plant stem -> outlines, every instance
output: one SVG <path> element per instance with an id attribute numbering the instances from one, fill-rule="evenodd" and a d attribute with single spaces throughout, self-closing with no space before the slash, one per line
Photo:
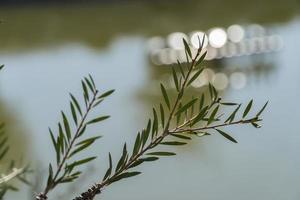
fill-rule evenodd
<path id="1" fill-rule="evenodd" d="M 61 161 L 58 165 L 56 172 L 53 178 L 51 183 L 47 185 L 44 191 L 36 196 L 36 200 L 40 200 L 47 199 L 47 195 L 49 191 L 55 187 L 58 183 L 58 181 L 57 179 L 66 161 L 69 156 L 71 150 L 78 136 L 78 135 L 84 126 L 86 119 L 94 103 L 95 103 L 98 91 L 96 90 L 97 91 L 93 92 L 93 96 L 92 100 L 88 103 L 86 107 L 86 111 L 82 117 L 79 124 L 76 129 L 75 133 L 72 139 L 71 140 L 70 144 L 67 149 Z"/>
<path id="2" fill-rule="evenodd" d="M 187 84 L 191 73 L 201 52 L 201 49 L 199 49 L 196 54 L 192 61 L 181 87 L 176 98 L 174 105 L 172 108 L 168 118 L 167 121 L 166 125 L 159 137 L 152 141 L 137 154 L 129 159 L 128 163 L 125 166 L 115 173 L 110 177 L 100 183 L 99 183 L 95 185 L 86 192 L 82 193 L 80 197 L 77 197 L 73 200 L 90 200 L 94 199 L 95 195 L 101 193 L 104 187 L 110 185 L 113 179 L 127 170 L 128 170 L 131 165 L 135 162 L 149 150 L 157 146 L 164 138 L 170 134 L 169 129 L 170 123 L 173 117 L 180 100 L 182 97 Z"/>
<path id="3" fill-rule="evenodd" d="M 245 120 L 240 120 L 228 123 L 225 123 L 212 126 L 207 126 L 199 128 L 180 129 L 177 129 L 177 127 L 174 131 L 170 131 L 170 133 L 175 133 L 192 132 L 201 131 L 211 129 L 215 129 L 221 127 L 235 125 L 239 124 L 252 123 L 250 122 L 257 119 L 257 117 L 255 117 Z"/>
<path id="4" fill-rule="evenodd" d="M 11 180 L 17 176 L 23 173 L 24 172 L 24 168 L 19 168 L 21 169 L 15 168 L 13 168 L 12 172 L 8 173 L 10 174 L 5 175 L 1 175 L 2 177 L 0 179 L 0 185 L 5 183 Z"/>

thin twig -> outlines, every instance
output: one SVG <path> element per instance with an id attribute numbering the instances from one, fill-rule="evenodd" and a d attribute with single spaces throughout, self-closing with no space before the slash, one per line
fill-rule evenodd
<path id="1" fill-rule="evenodd" d="M 98 184 L 96 184 L 86 192 L 82 193 L 79 197 L 74 198 L 74 200 L 90 200 L 94 199 L 95 195 L 101 193 L 104 187 L 109 185 L 112 180 L 125 171 L 135 162 L 149 150 L 155 147 L 166 137 L 170 134 L 169 129 L 170 123 L 178 106 L 180 99 L 181 99 L 189 79 L 189 77 L 192 71 L 195 66 L 197 59 L 201 53 L 201 49 L 200 48 L 197 52 L 197 53 L 193 59 L 192 60 L 190 67 L 188 68 L 188 72 L 180 89 L 177 96 L 174 104 L 168 117 L 166 125 L 159 137 L 158 137 L 145 147 L 137 154 L 129 159 L 128 163 L 125 166 L 110 177 Z"/>
<path id="2" fill-rule="evenodd" d="M 80 132 L 84 126 L 84 124 L 88 115 L 91 110 L 94 103 L 95 103 L 98 91 L 94 91 L 96 92 L 93 92 L 93 97 L 91 101 L 87 105 L 85 114 L 82 117 L 79 124 L 76 129 L 75 133 L 72 138 L 70 144 L 67 149 L 64 155 L 62 160 L 59 164 L 56 172 L 53 179 L 52 183 L 48 185 L 47 186 L 44 191 L 36 196 L 36 200 L 40 200 L 47 199 L 47 195 L 50 190 L 58 184 L 57 180 L 56 180 L 60 173 L 66 161 L 69 156 L 70 152 L 73 147 L 74 143 L 76 140 Z"/>
<path id="3" fill-rule="evenodd" d="M 170 133 L 178 133 L 191 132 L 204 131 L 202 130 L 215 129 L 221 127 L 235 125 L 239 124 L 252 123 L 250 122 L 257 119 L 257 117 L 253 117 L 255 118 L 251 118 L 246 120 L 240 120 L 228 123 L 215 125 L 211 126 L 207 126 L 199 128 L 195 128 L 181 129 L 175 129 L 174 131 L 170 131 Z"/>
<path id="4" fill-rule="evenodd" d="M 7 182 L 11 180 L 17 176 L 23 173 L 24 172 L 24 168 L 19 168 L 21 169 L 15 168 L 13 168 L 12 172 L 6 175 L 1 175 L 0 181 L 0 185 Z"/>

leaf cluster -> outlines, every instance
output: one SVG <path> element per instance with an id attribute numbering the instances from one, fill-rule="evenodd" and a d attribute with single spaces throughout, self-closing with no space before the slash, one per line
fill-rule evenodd
<path id="1" fill-rule="evenodd" d="M 49 170 L 46 188 L 36 199 L 42 199 L 41 197 L 45 195 L 59 184 L 71 182 L 78 178 L 82 172 L 79 169 L 80 166 L 92 161 L 96 158 L 96 156 L 86 157 L 85 158 L 79 157 L 80 153 L 86 150 L 97 140 L 101 138 L 101 135 L 91 136 L 87 136 L 86 132 L 90 126 L 97 124 L 109 118 L 107 115 L 102 115 L 94 118 L 90 118 L 89 115 L 103 100 L 114 92 L 114 90 L 110 90 L 100 94 L 96 87 L 94 80 L 90 74 L 88 77 L 84 77 L 81 82 L 83 103 L 81 103 L 74 95 L 70 93 L 70 99 L 69 103 L 70 107 L 70 117 L 63 111 L 61 111 L 61 121 L 57 123 L 56 133 L 49 127 L 49 131 L 51 139 L 56 155 L 56 164 L 49 163 L 48 172 Z"/>
<path id="2" fill-rule="evenodd" d="M 97 185 L 97 189 L 100 190 L 109 185 L 120 180 L 142 174 L 134 168 L 146 162 L 152 162 L 157 160 L 161 157 L 168 156 L 173 156 L 177 154 L 172 151 L 158 151 L 154 149 L 159 145 L 170 146 L 179 146 L 186 145 L 194 137 L 200 137 L 217 133 L 232 142 L 238 143 L 230 134 L 221 129 L 226 126 L 242 124 L 252 124 L 255 128 L 259 128 L 260 116 L 268 104 L 266 103 L 254 116 L 248 117 L 252 110 L 253 99 L 243 108 L 242 104 L 231 102 L 223 101 L 212 84 L 208 84 L 209 96 L 202 94 L 197 97 L 193 97 L 187 101 L 183 100 L 185 90 L 189 87 L 191 83 L 197 79 L 202 72 L 204 68 L 200 65 L 206 56 L 206 52 L 202 52 L 203 37 L 202 44 L 199 38 L 200 47 L 194 56 L 187 41 L 183 40 L 185 48 L 187 62 L 189 65 L 185 67 L 178 61 L 179 71 L 172 67 L 173 80 L 176 87 L 177 93 L 175 98 L 169 95 L 165 86 L 160 84 L 163 101 L 159 104 L 158 109 L 153 107 L 152 117 L 148 121 L 144 129 L 138 132 L 132 150 L 128 150 L 128 144 L 124 144 L 122 153 L 116 164 L 113 163 L 111 153 L 108 154 L 109 164 L 102 181 Z M 233 110 L 228 116 L 221 112 L 223 107 L 232 106 Z M 75 199 L 87 199 L 81 196 Z M 89 199 L 93 199 L 94 195 L 90 195 Z"/>

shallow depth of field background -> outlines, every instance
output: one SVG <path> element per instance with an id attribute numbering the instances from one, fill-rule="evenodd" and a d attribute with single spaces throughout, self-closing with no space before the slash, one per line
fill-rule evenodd
<path id="1" fill-rule="evenodd" d="M 224 99 L 246 103 L 253 98 L 257 110 L 269 99 L 269 105 L 263 116 L 264 120 L 262 129 L 258 129 L 248 126 L 242 126 L 226 128 L 240 143 L 234 144 L 218 135 L 214 135 L 193 140 L 190 144 L 183 147 L 172 147 L 178 155 L 138 167 L 144 173 L 138 177 L 119 182 L 108 188 L 99 199 L 108 200 L 152 200 L 156 199 L 179 200 L 193 200 L 197 199 L 212 200 L 251 200 L 255 199 L 274 200 L 300 200 L 300 134 L 298 126 L 300 119 L 299 105 L 300 91 L 300 2 L 296 0 L 265 0 L 241 1 L 237 0 L 139 1 L 90 1 L 73 2 L 69 0 L 63 3 L 21 2 L 0 1 L 0 64 L 5 64 L 5 68 L 0 75 L 0 120 L 7 122 L 7 130 L 10 135 L 11 149 L 10 157 L 17 159 L 23 156 L 35 170 L 33 178 L 34 192 L 38 192 L 44 185 L 49 161 L 54 161 L 54 153 L 47 130 L 49 126 L 54 128 L 60 117 L 60 109 L 68 110 L 68 91 L 79 96 L 81 91 L 80 79 L 89 73 L 93 75 L 100 90 L 116 89 L 115 93 L 93 114 L 108 114 L 112 117 L 101 125 L 90 129 L 89 134 L 99 134 L 105 136 L 86 153 L 100 157 L 84 169 L 85 173 L 75 184 L 67 184 L 50 194 L 50 199 L 70 199 L 100 179 L 108 164 L 108 151 L 116 159 L 120 156 L 123 142 L 133 143 L 137 131 L 144 127 L 152 107 L 161 101 L 159 86 L 159 82 L 169 83 L 170 74 L 168 70 L 174 56 L 170 49 L 167 53 L 157 54 L 158 50 L 153 48 L 163 48 L 167 45 L 177 48 L 178 43 L 170 39 L 171 35 L 184 33 L 189 38 L 196 31 L 203 31 L 209 34 L 217 26 L 226 31 L 231 25 L 239 25 L 245 33 L 244 37 L 254 38 L 254 44 L 243 52 L 237 49 L 213 55 L 204 64 L 209 67 L 205 76 L 194 85 L 193 92 L 195 96 L 205 92 L 206 80 L 215 83 Z M 21 186 L 21 192 L 8 194 L 7 199 L 31 199 L 32 192 L 27 186 Z M 260 46 L 267 37 L 269 46 Z M 222 37 L 216 39 L 216 43 L 222 41 Z"/>

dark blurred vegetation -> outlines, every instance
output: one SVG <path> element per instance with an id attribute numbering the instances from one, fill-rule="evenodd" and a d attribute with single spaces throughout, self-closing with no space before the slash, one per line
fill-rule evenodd
<path id="1" fill-rule="evenodd" d="M 85 1 L 76 1 L 71 4 L 70 1 L 62 1 L 65 3 L 58 4 L 53 2 L 49 4 L 39 2 L 38 4 L 16 4 L 4 5 L 5 1 L 1 1 L 0 16 L 2 23 L 0 27 L 0 49 L 5 50 L 56 45 L 66 42 L 80 42 L 96 48 L 105 46 L 115 37 L 121 34 L 134 34 L 147 36 L 160 35 L 166 35 L 173 31 L 177 31 L 188 32 L 199 29 L 203 30 L 216 26 L 227 26 L 234 23 L 242 23 L 253 22 L 263 24 L 278 23 L 285 22 L 289 20 L 299 13 L 300 7 L 300 0 L 255 0 L 251 1 L 231 0 L 224 1 L 220 0 L 188 0 L 186 1 Z M 20 0 L 21 3 L 26 0 Z"/>
<path id="2" fill-rule="evenodd" d="M 0 122 L 4 122 L 5 124 L 5 132 L 6 136 L 8 139 L 8 146 L 10 147 L 8 153 L 0 163 L 0 169 L 2 169 L 1 167 L 7 168 L 7 164 L 12 160 L 14 160 L 18 163 L 15 164 L 21 164 L 17 162 L 21 161 L 24 158 L 30 154 L 27 154 L 29 146 L 29 142 L 25 134 L 26 133 L 28 132 L 24 125 L 18 120 L 16 116 L 11 114 L 10 110 L 5 105 L 1 99 L 0 101 Z M 16 145 L 17 143 L 17 147 L 16 149 Z"/>

